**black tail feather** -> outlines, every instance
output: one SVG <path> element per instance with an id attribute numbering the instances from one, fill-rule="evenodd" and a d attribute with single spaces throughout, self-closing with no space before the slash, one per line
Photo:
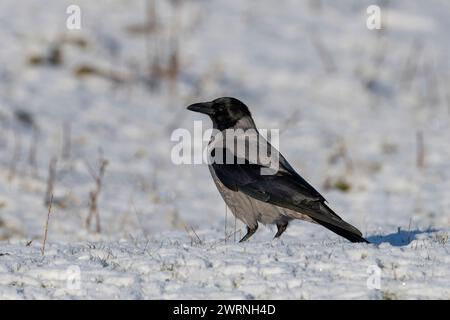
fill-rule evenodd
<path id="1" fill-rule="evenodd" d="M 314 219 L 314 221 L 330 230 L 339 235 L 354 243 L 371 243 L 365 239 L 361 236 L 343 228 L 341 228 L 337 226 L 323 221 Z"/>

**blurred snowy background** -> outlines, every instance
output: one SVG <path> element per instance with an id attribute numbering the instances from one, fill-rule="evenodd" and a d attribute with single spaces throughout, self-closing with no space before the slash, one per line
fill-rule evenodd
<path id="1" fill-rule="evenodd" d="M 338 214 L 359 228 L 369 240 L 403 255 L 406 270 L 415 263 L 414 280 L 427 270 L 440 277 L 428 292 L 417 284 L 413 295 L 398 293 L 397 274 L 390 276 L 394 289 L 375 298 L 430 297 L 450 297 L 447 272 L 450 223 L 450 36 L 450 3 L 444 0 L 420 1 L 319 1 L 237 1 L 213 0 L 67 1 L 63 0 L 25 1 L 1 0 L 0 11 L 0 253 L 9 252 L 0 258 L 0 284 L 4 286 L 3 297 L 54 297 L 44 289 L 26 294 L 11 287 L 11 277 L 1 275 L 15 270 L 13 252 L 19 257 L 39 257 L 50 194 L 54 195 L 47 240 L 55 258 L 74 245 L 95 242 L 114 248 L 116 241 L 151 242 L 155 248 L 173 240 L 173 259 L 183 255 L 183 245 L 223 244 L 222 250 L 264 251 L 283 252 L 295 246 L 312 244 L 298 250 L 306 255 L 309 249 L 323 257 L 334 253 L 329 244 L 337 243 L 344 254 L 354 247 L 323 228 L 303 222 L 293 222 L 278 245 L 269 243 L 275 230 L 262 227 L 249 244 L 239 248 L 233 242 L 235 229 L 239 238 L 242 225 L 231 217 L 213 184 L 206 165 L 174 165 L 171 161 L 171 132 L 178 127 L 192 130 L 194 120 L 204 120 L 204 128 L 211 125 L 208 119 L 184 109 L 190 103 L 231 95 L 247 103 L 259 128 L 281 128 L 280 151 L 301 174 L 324 195 Z M 150 294 L 134 288 L 128 294 L 118 290 L 117 297 L 211 297 L 281 297 L 274 288 L 252 286 L 238 294 L 234 282 L 230 289 L 180 291 L 183 286 L 168 289 L 147 278 L 157 289 Z M 364 275 L 358 283 L 364 289 L 354 295 L 340 296 L 330 289 L 329 296 L 313 287 L 289 298 L 366 297 Z M 383 29 L 370 31 L 366 26 L 368 5 L 380 5 Z M 66 29 L 67 7 L 73 3 L 81 7 L 81 30 Z M 349 257 L 384 256 L 396 263 L 402 259 L 367 246 L 367 252 Z M 94 177 L 101 175 L 101 162 L 106 160 L 99 195 Z M 100 224 L 94 218 L 88 222 L 94 196 Z M 231 269 L 223 278 L 248 273 L 248 269 Z M 212 267 L 207 263 L 188 272 L 188 279 L 199 269 Z M 259 282 L 273 283 L 264 272 Z M 419 283 L 435 283 L 425 275 Z M 417 251 L 418 241 L 423 241 L 425 249 Z M 105 295 L 116 298 L 115 292 L 103 291 Z M 330 284 L 327 276 L 316 281 Z M 296 263 L 306 257 L 294 255 Z M 350 258 L 337 257 L 341 264 Z M 51 265 L 51 259 L 40 263 Z M 252 261 L 265 261 L 256 256 Z M 358 271 L 365 275 L 365 267 Z"/>

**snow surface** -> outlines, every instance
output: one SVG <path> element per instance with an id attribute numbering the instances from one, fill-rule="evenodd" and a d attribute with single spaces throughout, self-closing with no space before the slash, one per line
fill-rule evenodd
<path id="1" fill-rule="evenodd" d="M 450 3 L 444 0 L 388 2 L 382 9 L 384 32 L 366 29 L 366 8 L 372 1 L 224 1 L 156 1 L 157 28 L 147 36 L 129 30 L 145 22 L 145 1 L 24 1 L 2 0 L 0 7 L 0 247 L 0 299 L 97 298 L 152 299 L 164 298 L 249 299 L 450 299 L 450 147 L 450 67 Z M 188 104 L 221 96 L 235 96 L 248 104 L 259 128 L 281 128 L 280 150 L 289 162 L 328 199 L 330 206 L 347 221 L 358 227 L 373 244 L 352 244 L 321 227 L 300 221 L 293 222 L 280 240 L 273 240 L 274 226 L 261 227 L 248 243 L 237 244 L 246 228 L 230 216 L 210 177 L 206 165 L 174 165 L 171 161 L 171 132 L 178 127 L 193 130 L 193 120 L 203 120 L 204 128 L 211 127 L 208 119 L 184 109 Z M 100 149 L 108 162 L 98 205 L 101 221 L 101 233 L 86 229 L 90 192 L 96 187 L 85 162 L 96 168 Z M 180 72 L 175 80 L 149 78 L 147 70 L 159 51 L 160 63 L 168 66 L 168 53 L 177 44 Z M 44 203 L 49 165 L 51 158 L 58 157 L 54 190 L 54 204 L 50 218 L 45 255 L 40 254 L 48 209 Z M 51 47 L 62 42 L 62 65 L 32 65 L 29 58 L 48 54 Z M 66 6 L 76 3 L 82 8 L 82 30 L 70 31 L 65 28 Z M 75 69 L 88 65 L 104 71 L 103 76 L 76 77 Z M 64 128 L 70 123 L 71 154 L 63 160 Z M 417 136 L 424 135 L 424 167 L 417 166 Z M 380 289 L 367 286 L 373 269 L 380 270 Z M 17 118 L 18 110 L 31 114 L 35 128 Z M 113 82 L 107 76 L 114 73 L 125 81 Z M 35 144 L 36 166 L 29 158 Z"/>

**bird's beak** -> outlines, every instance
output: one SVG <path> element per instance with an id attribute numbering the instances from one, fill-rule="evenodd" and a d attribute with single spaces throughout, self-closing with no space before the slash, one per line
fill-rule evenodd
<path id="1" fill-rule="evenodd" d="M 203 103 L 198 103 L 192 104 L 186 108 L 188 109 L 188 110 L 205 114 L 210 115 L 212 115 L 214 111 L 212 107 L 212 102 L 201 102 Z"/>

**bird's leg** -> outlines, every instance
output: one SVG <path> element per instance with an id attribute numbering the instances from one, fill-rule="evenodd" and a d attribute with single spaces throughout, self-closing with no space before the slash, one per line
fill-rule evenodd
<path id="1" fill-rule="evenodd" d="M 258 224 L 255 224 L 257 225 L 253 228 L 252 228 L 248 226 L 247 227 L 247 231 L 246 235 L 238 242 L 243 242 L 249 239 L 256 231 L 258 227 Z"/>
<path id="2" fill-rule="evenodd" d="M 288 222 L 283 223 L 277 224 L 277 228 L 278 230 L 274 237 L 274 239 L 279 237 L 283 234 L 286 229 L 288 225 Z"/>

